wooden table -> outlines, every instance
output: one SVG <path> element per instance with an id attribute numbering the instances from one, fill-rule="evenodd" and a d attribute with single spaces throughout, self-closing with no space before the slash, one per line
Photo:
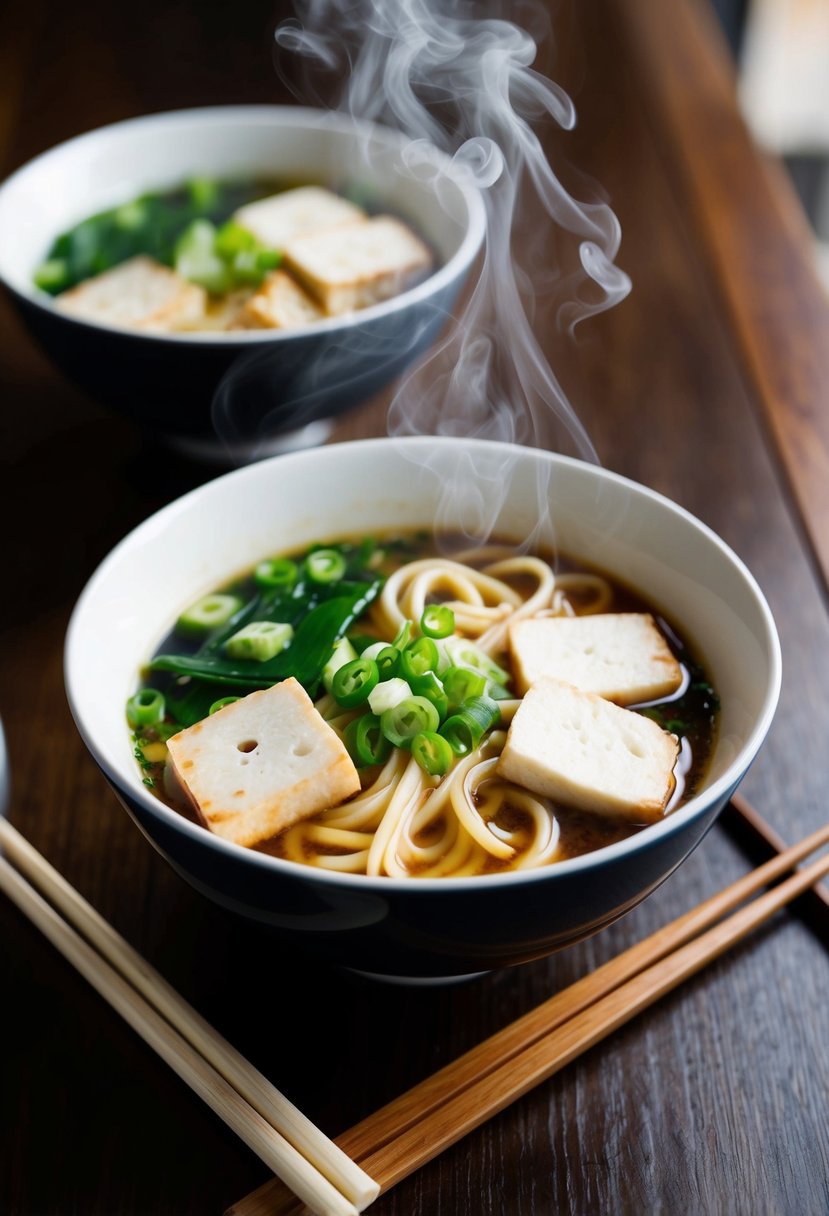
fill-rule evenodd
<path id="1" fill-rule="evenodd" d="M 578 131 L 550 140 L 551 153 L 571 186 L 589 173 L 609 195 L 625 232 L 619 261 L 636 283 L 626 303 L 581 327 L 578 343 L 560 343 L 542 316 L 538 332 L 604 464 L 670 495 L 717 530 L 743 556 L 768 595 L 783 638 L 785 677 L 778 719 L 743 788 L 787 840 L 803 835 L 825 819 L 829 748 L 829 619 L 817 562 L 829 543 L 825 441 L 829 417 L 829 308 L 809 270 L 806 231 L 781 176 L 751 149 L 733 106 L 731 74 L 703 0 L 598 0 L 560 10 L 555 70 L 576 99 Z M 720 825 L 670 881 L 623 921 L 587 943 L 544 961 L 456 987 L 403 990 L 284 961 L 261 932 L 234 922 L 176 878 L 123 813 L 75 733 L 62 690 L 61 651 L 68 614 L 83 583 L 117 538 L 163 503 L 215 471 L 184 464 L 62 382 L 3 303 L 1 336 L 5 587 L 0 699 L 13 769 L 12 821 L 213 1022 L 332 1135 L 536 1003 L 744 872 L 748 861 Z M 376 1203 L 380 1214 L 693 1213 L 826 1213 L 829 1208 L 829 1141 L 827 1137 L 829 962 L 820 937 L 790 913 Z M 218 1213 L 266 1178 L 265 1169 L 136 1038 L 7 902 L 0 901 L 3 1067 L 0 1088 L 0 1210 L 8 1216 Z M 250 0 L 221 6 L 83 3 L 54 9 L 39 0 L 11 0 L 4 22 L 0 152 L 4 172 L 63 138 L 110 120 L 195 103 L 281 100 L 270 62 L 270 14 Z M 384 432 L 386 401 L 375 401 L 343 420 L 336 439 Z M 819 513 L 810 540 L 793 509 L 793 485 Z M 772 455 L 770 436 L 781 439 L 794 464 Z M 339 1050 L 320 1052 L 333 1027 Z"/>

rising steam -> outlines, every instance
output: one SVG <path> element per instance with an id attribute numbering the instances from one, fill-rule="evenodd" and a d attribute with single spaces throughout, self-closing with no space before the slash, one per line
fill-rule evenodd
<path id="1" fill-rule="evenodd" d="M 391 434 L 451 434 L 525 443 L 537 442 L 548 431 L 551 414 L 568 434 L 578 455 L 596 460 L 594 449 L 539 346 L 530 323 L 537 300 L 556 290 L 558 328 L 571 333 L 579 322 L 618 303 L 630 290 L 630 279 L 614 265 L 621 234 L 616 216 L 604 202 L 577 202 L 558 181 L 532 124 L 549 117 L 567 131 L 576 124 L 575 109 L 564 91 L 532 68 L 546 19 L 539 5 L 521 5 L 522 20 L 534 33 L 498 15 L 480 15 L 492 5 L 456 0 L 298 0 L 297 18 L 277 30 L 277 46 L 337 75 L 345 83 L 336 107 L 354 117 L 394 126 L 412 139 L 409 157 L 418 158 L 419 140 L 438 147 L 482 189 L 487 211 L 487 236 L 482 268 L 466 308 L 441 345 L 408 377 L 396 395 L 388 414 Z M 518 229 L 537 222 L 540 213 L 578 241 L 578 264 L 565 272 L 549 265 L 552 257 L 515 240 Z"/>

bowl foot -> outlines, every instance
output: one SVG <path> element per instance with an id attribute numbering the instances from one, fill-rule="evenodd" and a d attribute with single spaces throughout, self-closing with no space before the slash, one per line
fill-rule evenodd
<path id="1" fill-rule="evenodd" d="M 360 970 L 353 968 L 344 968 L 350 973 L 375 982 L 400 986 L 419 987 L 429 987 L 455 985 L 481 978 L 489 974 L 489 971 L 483 971 L 446 976 L 406 976 L 390 975 Z"/>

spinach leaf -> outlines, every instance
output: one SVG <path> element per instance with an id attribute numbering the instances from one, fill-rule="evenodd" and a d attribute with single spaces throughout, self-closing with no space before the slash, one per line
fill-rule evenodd
<path id="1" fill-rule="evenodd" d="M 217 652 L 218 647 L 206 646 L 196 655 L 164 654 L 153 659 L 150 668 L 224 685 L 231 684 L 248 691 L 269 686 L 292 675 L 310 692 L 314 690 L 336 642 L 379 593 L 383 580 L 379 578 L 370 583 L 338 583 L 321 602 L 307 610 L 312 598 L 307 596 L 288 604 L 279 603 L 279 611 L 290 609 L 289 623 L 296 625 L 294 635 L 288 647 L 266 662 L 227 659 Z"/>

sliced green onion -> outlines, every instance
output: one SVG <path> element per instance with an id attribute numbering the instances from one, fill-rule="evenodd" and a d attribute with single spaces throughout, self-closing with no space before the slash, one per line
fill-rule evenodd
<path id="1" fill-rule="evenodd" d="M 298 565 L 288 558 L 273 558 L 264 560 L 257 565 L 254 574 L 254 580 L 258 586 L 267 588 L 282 587 L 291 587 L 296 583 L 298 575 Z"/>
<path id="2" fill-rule="evenodd" d="M 207 219 L 196 219 L 191 222 L 176 242 L 174 253 L 175 270 L 185 278 L 216 294 L 221 294 L 231 289 L 233 285 L 232 276 L 226 263 L 217 254 L 214 247 L 216 234 L 215 226 Z"/>
<path id="3" fill-rule="evenodd" d="M 420 767 L 428 774 L 432 776 L 444 776 L 452 766 L 455 757 L 452 748 L 445 738 L 433 731 L 424 731 L 415 736 L 411 744 L 412 755 Z"/>
<path id="4" fill-rule="evenodd" d="M 212 703 L 208 711 L 208 716 L 212 715 L 228 705 L 240 700 L 240 697 L 236 696 L 226 696 L 228 697 L 221 698 Z"/>
<path id="5" fill-rule="evenodd" d="M 437 646 L 431 638 L 423 636 L 408 644 L 400 653 L 400 673 L 402 677 L 408 679 L 423 675 L 427 672 L 436 670 L 439 659 Z"/>
<path id="6" fill-rule="evenodd" d="M 483 695 L 487 688 L 487 679 L 482 673 L 467 667 L 451 666 L 442 673 L 441 677 L 450 705 L 454 708 L 461 706 L 464 702 L 471 698 Z"/>
<path id="7" fill-rule="evenodd" d="M 137 199 L 116 207 L 112 213 L 114 226 L 120 231 L 133 233 L 138 231 L 147 224 L 149 219 L 148 206 L 144 200 Z"/>
<path id="8" fill-rule="evenodd" d="M 346 573 L 346 560 L 342 553 L 335 549 L 328 548 L 315 550 L 306 557 L 305 561 L 308 577 L 314 582 L 321 584 L 326 584 L 340 581 Z"/>
<path id="9" fill-rule="evenodd" d="M 219 202 L 220 192 L 219 184 L 214 179 L 203 177 L 198 177 L 189 180 L 186 185 L 191 205 L 195 210 L 204 212 L 213 210 Z"/>
<path id="10" fill-rule="evenodd" d="M 349 662 L 339 668 L 334 674 L 332 682 L 331 692 L 340 705 L 346 708 L 353 708 L 365 702 L 378 683 L 380 678 L 377 662 L 363 657 Z"/>
<path id="11" fill-rule="evenodd" d="M 386 710 L 396 705 L 412 695 L 412 690 L 405 680 L 398 678 L 394 678 L 382 681 L 369 694 L 368 700 L 371 711 L 375 714 L 380 715 Z"/>
<path id="12" fill-rule="evenodd" d="M 403 700 L 396 705 L 384 711 L 381 716 L 381 728 L 386 738 L 395 746 L 408 747 L 415 736 L 423 732 L 436 731 L 440 723 L 438 712 L 434 705 L 424 697 L 413 696 Z"/>
<path id="13" fill-rule="evenodd" d="M 215 236 L 214 245 L 215 252 L 224 259 L 231 260 L 238 254 L 242 252 L 255 251 L 257 244 L 257 240 L 253 233 L 233 220 L 229 220 L 220 226 Z"/>
<path id="14" fill-rule="evenodd" d="M 227 623 L 230 619 L 242 606 L 242 601 L 238 597 L 226 594 L 211 593 L 199 600 L 177 619 L 176 630 L 181 634 L 197 637 Z"/>
<path id="15" fill-rule="evenodd" d="M 410 642 L 412 627 L 412 622 L 408 620 L 404 620 L 391 644 L 396 649 L 401 650 Z"/>
<path id="16" fill-rule="evenodd" d="M 248 284 L 256 286 L 260 283 L 263 277 L 263 272 L 259 265 L 258 254 L 253 250 L 244 250 L 236 254 L 232 259 L 230 264 L 234 278 L 238 284 Z"/>
<path id="17" fill-rule="evenodd" d="M 374 660 L 377 664 L 380 675 L 380 679 L 386 681 L 398 675 L 400 668 L 400 663 L 401 655 L 399 650 L 393 646 L 386 645 L 374 656 Z"/>
<path id="18" fill-rule="evenodd" d="M 134 729 L 143 726 L 153 726 L 163 721 L 165 714 L 165 697 L 159 690 L 147 687 L 140 690 L 128 699 L 126 709 L 128 723 Z"/>
<path id="19" fill-rule="evenodd" d="M 480 672 L 487 678 L 504 685 L 509 682 L 509 673 L 497 664 L 482 650 L 466 639 L 455 637 L 448 637 L 443 642 L 445 652 L 451 664 L 456 666 L 467 667 Z"/>
<path id="20" fill-rule="evenodd" d="M 455 754 L 459 756 L 466 756 L 477 747 L 484 735 L 500 719 L 500 709 L 492 699 L 484 696 L 470 698 L 458 712 L 447 719 L 440 728 L 440 733 L 447 741 Z"/>
<path id="21" fill-rule="evenodd" d="M 268 661 L 287 647 L 293 638 L 293 628 L 290 624 L 267 621 L 251 621 L 224 642 L 224 649 L 229 657 L 235 659 L 247 659 L 262 662 Z"/>
<path id="22" fill-rule="evenodd" d="M 349 723 L 344 732 L 344 743 L 355 765 L 359 767 L 382 763 L 388 756 L 391 750 L 391 744 L 382 732 L 380 718 L 373 713 L 365 713 Z"/>
<path id="23" fill-rule="evenodd" d="M 264 248 L 256 251 L 255 256 L 258 270 L 263 274 L 279 266 L 282 260 L 282 254 L 279 250 Z"/>
<path id="24" fill-rule="evenodd" d="M 515 694 L 502 684 L 488 679 L 483 695 L 484 695 L 496 701 L 515 699 Z"/>
<path id="25" fill-rule="evenodd" d="M 66 258 L 49 258 L 38 267 L 34 275 L 34 282 L 37 287 L 51 294 L 57 294 L 69 287 L 72 281 L 70 268 Z"/>
<path id="26" fill-rule="evenodd" d="M 331 692 L 334 675 L 341 667 L 358 658 L 357 652 L 349 639 L 344 637 L 336 643 L 330 658 L 324 665 L 322 673 L 323 683 L 327 691 Z"/>
<path id="27" fill-rule="evenodd" d="M 440 604 L 432 604 L 426 606 L 421 617 L 420 628 L 423 635 L 430 638 L 442 639 L 451 636 L 455 629 L 455 618 L 453 610 L 446 605 Z"/>
<path id="28" fill-rule="evenodd" d="M 438 711 L 441 721 L 446 717 L 449 711 L 449 701 L 443 685 L 434 671 L 429 671 L 420 676 L 412 677 L 409 682 L 412 692 L 416 695 L 426 697 L 435 707 Z"/>

